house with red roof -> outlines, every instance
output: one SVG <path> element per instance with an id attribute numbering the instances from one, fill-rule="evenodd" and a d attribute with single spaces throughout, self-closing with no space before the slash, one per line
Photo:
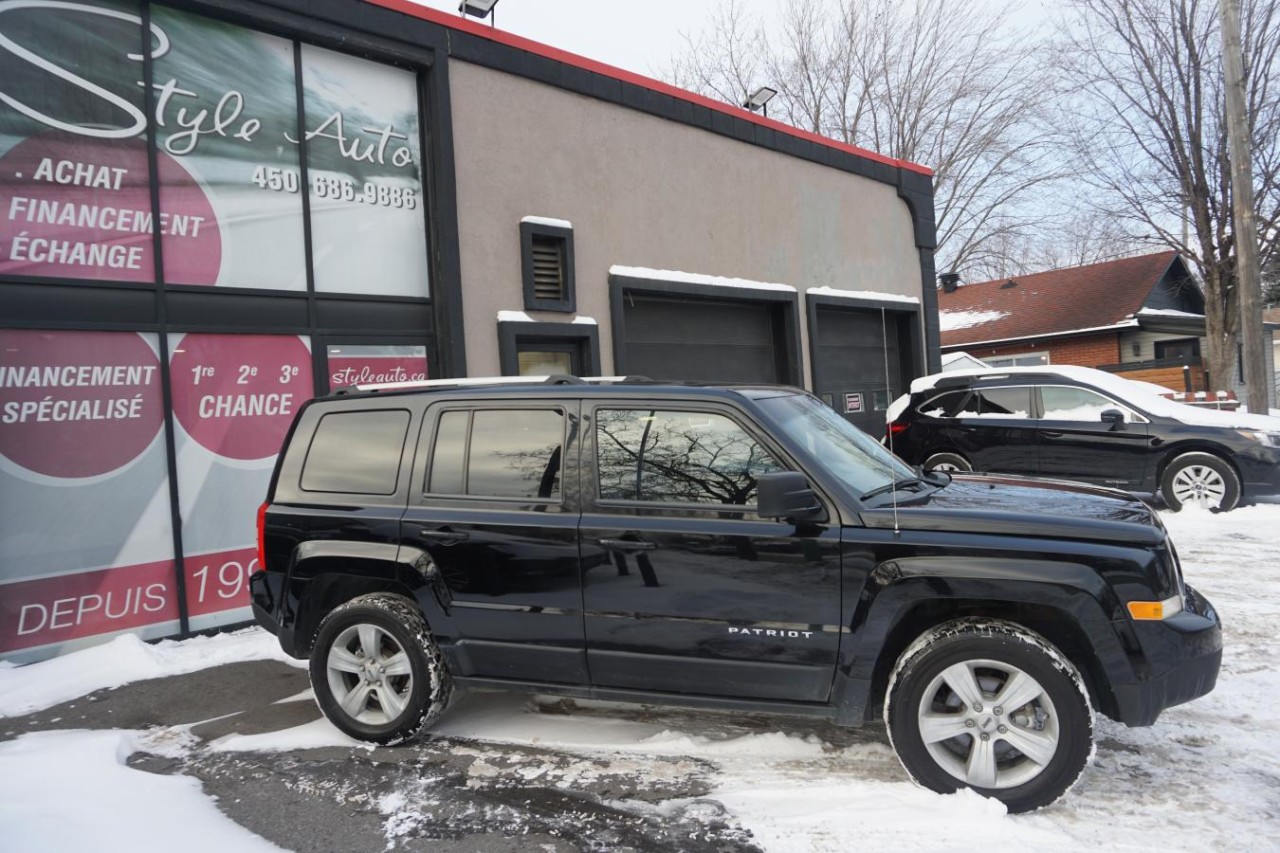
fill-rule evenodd
<path id="1" fill-rule="evenodd" d="M 1077 365 L 1103 369 L 1179 391 L 1234 390 L 1235 376 L 1222 383 L 1204 362 L 1204 297 L 1186 262 L 1173 250 L 991 281 L 962 284 L 946 274 L 938 295 L 942 354 L 964 351 L 992 366 Z"/>

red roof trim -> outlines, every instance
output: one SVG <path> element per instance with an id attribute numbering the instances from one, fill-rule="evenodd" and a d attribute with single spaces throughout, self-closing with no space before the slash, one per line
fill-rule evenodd
<path id="1" fill-rule="evenodd" d="M 679 99 L 801 139 L 877 162 L 928 176 L 934 175 L 931 168 L 908 161 L 894 158 L 818 135 L 725 103 L 711 99 L 657 80 L 465 19 L 461 16 L 426 7 L 407 0 L 365 0 L 371 4 L 427 21 L 434 24 L 482 38 Z"/>

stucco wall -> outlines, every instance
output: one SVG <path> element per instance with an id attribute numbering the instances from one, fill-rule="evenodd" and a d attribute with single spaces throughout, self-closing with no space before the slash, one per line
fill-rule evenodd
<path id="1" fill-rule="evenodd" d="M 468 373 L 475 376 L 499 373 L 496 312 L 522 309 L 519 220 L 529 215 L 566 219 L 573 223 L 578 313 L 598 320 L 603 371 L 613 370 L 607 279 L 609 266 L 616 264 L 788 283 L 800 291 L 819 286 L 920 295 L 921 272 L 908 209 L 891 186 L 635 111 L 471 64 L 451 60 L 450 73 Z M 568 315 L 530 312 L 535 320 L 565 322 Z"/>

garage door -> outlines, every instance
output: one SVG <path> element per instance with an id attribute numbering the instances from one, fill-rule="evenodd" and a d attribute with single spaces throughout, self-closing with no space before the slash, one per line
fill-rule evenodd
<path id="1" fill-rule="evenodd" d="M 903 392 L 903 346 L 910 337 L 902 327 L 904 320 L 901 314 L 889 311 L 883 319 L 878 309 L 845 309 L 822 306 L 815 312 L 816 323 L 813 371 L 815 391 L 848 419 L 878 439 L 885 429 L 884 410 L 892 399 Z"/>
<path id="2" fill-rule="evenodd" d="M 778 383 L 787 375 L 779 343 L 782 339 L 781 308 L 767 304 L 645 297 L 629 293 L 623 303 L 625 330 L 623 345 L 625 370 L 629 374 L 669 380 Z"/>

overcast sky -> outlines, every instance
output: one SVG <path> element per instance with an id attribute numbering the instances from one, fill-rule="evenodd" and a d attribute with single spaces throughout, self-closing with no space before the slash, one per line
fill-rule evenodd
<path id="1" fill-rule="evenodd" d="M 656 77 L 669 66 L 671 57 L 681 52 L 685 44 L 682 34 L 696 35 L 706 30 L 718 0 L 499 0 L 496 10 L 497 28 L 632 71 Z M 768 21 L 785 6 L 786 0 L 743 0 L 745 7 L 763 21 Z M 1019 22 L 1030 26 L 1038 18 L 1042 0 L 1021 0 L 1017 5 Z M 414 0 L 421 4 L 457 14 L 458 0 Z"/>

